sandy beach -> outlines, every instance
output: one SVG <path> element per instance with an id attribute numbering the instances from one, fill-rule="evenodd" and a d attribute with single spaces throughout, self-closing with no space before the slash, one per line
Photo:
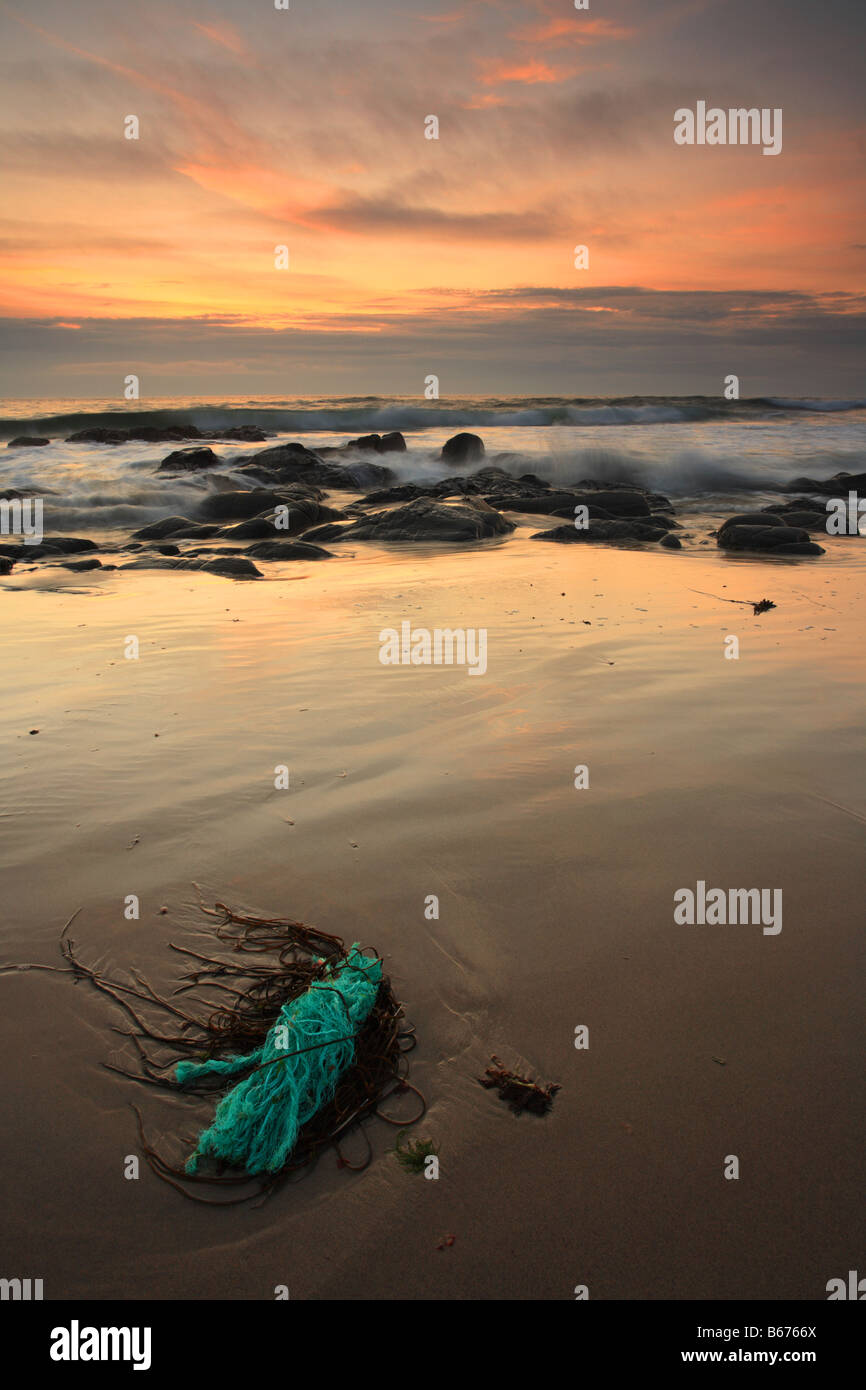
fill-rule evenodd
<path id="1" fill-rule="evenodd" d="M 862 626 L 866 565 L 854 539 L 814 562 L 531 543 L 532 517 L 504 544 L 346 547 L 329 563 L 270 565 L 266 581 L 247 585 L 200 573 L 17 571 L 2 582 L 2 961 L 58 964 L 58 936 L 69 915 L 81 954 L 117 974 L 136 967 L 160 988 L 177 978 L 168 940 L 194 946 L 209 929 L 199 902 L 298 918 L 378 949 L 419 1038 L 410 1073 L 430 1107 L 417 1132 L 440 1145 L 439 1181 L 405 1174 L 389 1153 L 396 1130 L 368 1124 L 375 1162 L 361 1175 L 338 1169 L 332 1157 L 258 1209 L 194 1207 L 148 1173 L 124 1181 L 124 1156 L 138 1151 L 132 1101 L 141 1107 L 148 1132 L 183 1157 L 208 1110 L 129 1083 L 101 1066 L 124 1056 L 117 1009 L 69 977 L 30 970 L 2 975 L 3 1211 L 7 1264 L 45 1279 L 45 1298 L 270 1298 L 280 1283 L 299 1299 L 570 1299 L 582 1283 L 596 1299 L 821 1299 L 828 1279 L 857 1265 L 859 1062 L 856 977 L 862 969 Z M 475 679 L 460 667 L 383 667 L 378 658 L 382 628 L 412 625 L 487 629 L 487 673 Z M 784 924 L 775 936 L 754 925 L 675 925 L 672 895 L 697 884 L 783 889 Z M 476 1082 L 492 1055 L 562 1087 L 547 1117 L 517 1116 Z M 759 616 L 723 597 L 777 604 Z M 140 921 L 124 920 L 123 900 L 140 896 Z M 724 1180 L 727 1155 L 740 1157 L 740 1181 Z M 275 765 L 290 768 L 289 790 L 274 789 Z M 739 635 L 739 660 L 723 656 L 729 635 Z M 128 636 L 139 637 L 139 660 L 123 657 Z M 589 787 L 575 789 L 575 766 L 589 767 Z M 424 918 L 429 894 L 439 897 L 439 920 Z M 589 1028 L 589 1048 L 574 1048 L 577 1027 Z"/>

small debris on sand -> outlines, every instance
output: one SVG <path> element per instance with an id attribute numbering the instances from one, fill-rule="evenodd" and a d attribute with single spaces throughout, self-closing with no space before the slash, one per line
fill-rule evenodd
<path id="1" fill-rule="evenodd" d="M 543 1115 L 549 1111 L 556 1093 L 561 1089 L 561 1085 L 555 1083 L 545 1086 L 508 1070 L 496 1056 L 492 1054 L 491 1059 L 493 1065 L 487 1068 L 484 1077 L 478 1078 L 481 1085 L 487 1089 L 497 1089 L 501 1098 L 506 1101 L 513 1112 L 518 1114 L 525 1110 L 535 1114 Z"/>

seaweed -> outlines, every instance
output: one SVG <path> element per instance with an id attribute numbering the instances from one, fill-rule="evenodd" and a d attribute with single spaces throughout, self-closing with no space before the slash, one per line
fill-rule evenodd
<path id="1" fill-rule="evenodd" d="M 484 1077 L 478 1078 L 480 1084 L 486 1089 L 497 1089 L 501 1099 L 507 1102 L 513 1113 L 519 1114 L 525 1111 L 539 1115 L 545 1115 L 550 1110 L 555 1095 L 562 1087 L 556 1083 L 543 1085 L 507 1069 L 498 1057 L 494 1055 L 490 1058 L 493 1065 L 487 1067 Z"/>
<path id="2" fill-rule="evenodd" d="M 419 1139 L 404 1145 L 406 1131 L 402 1131 L 398 1136 L 392 1153 L 405 1171 L 415 1174 L 424 1173 L 426 1165 L 426 1160 L 432 1156 L 438 1156 L 438 1148 L 430 1138 L 425 1140 Z"/>
<path id="3" fill-rule="evenodd" d="M 202 910 L 219 921 L 213 930 L 222 951 L 199 951 L 168 941 L 168 945 L 189 964 L 171 998 L 161 997 L 138 971 L 130 970 L 131 983 L 112 979 L 84 961 L 68 932 L 76 913 L 64 927 L 59 943 L 66 967 L 36 967 L 72 973 L 76 982 L 85 981 L 120 1007 L 132 1027 L 113 1027 L 134 1049 L 137 1072 L 105 1061 L 106 1068 L 137 1082 L 193 1097 L 213 1096 L 218 1087 L 211 1076 L 180 1087 L 172 1076 L 178 1060 L 227 1057 L 259 1048 L 279 1016 L 280 1009 L 347 956 L 346 944 L 338 937 L 295 920 L 261 918 L 236 912 L 222 903 Z M 326 1149 L 336 1150 L 338 1167 L 362 1172 L 372 1160 L 372 1148 L 366 1133 L 366 1154 L 360 1162 L 351 1162 L 341 1153 L 340 1142 L 373 1116 L 404 1131 L 423 1117 L 427 1102 L 409 1081 L 407 1055 L 415 1046 L 415 1035 L 387 977 L 383 977 L 374 1006 L 356 1037 L 355 1061 L 339 1080 L 334 1097 L 302 1129 L 288 1164 L 277 1174 L 256 1176 L 234 1169 L 190 1174 L 162 1154 L 146 1137 L 141 1111 L 134 1105 L 142 1151 L 152 1172 L 186 1196 L 215 1206 L 268 1198 L 281 1183 L 311 1166 Z M 409 1120 L 382 1111 L 389 1099 L 411 1093 L 418 1099 L 418 1113 Z M 194 1189 L 209 1185 L 221 1189 L 253 1189 L 233 1198 L 199 1196 Z M 171 1001 L 187 995 L 186 1009 Z"/>

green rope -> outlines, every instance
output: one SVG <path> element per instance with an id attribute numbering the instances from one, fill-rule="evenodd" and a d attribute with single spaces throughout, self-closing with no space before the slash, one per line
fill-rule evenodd
<path id="1" fill-rule="evenodd" d="M 297 1141 L 300 1130 L 333 1097 L 339 1080 L 355 1059 L 355 1038 L 374 1004 L 382 976 L 382 961 L 361 955 L 356 943 L 344 958 L 305 991 L 282 1008 L 262 1047 L 246 1056 L 201 1062 L 181 1061 L 174 1073 L 180 1086 L 207 1074 L 230 1076 L 251 1072 L 219 1101 L 212 1125 L 200 1135 L 195 1153 L 188 1160 L 185 1171 L 194 1175 L 201 1158 L 208 1155 L 253 1174 L 279 1172 L 285 1165 Z"/>

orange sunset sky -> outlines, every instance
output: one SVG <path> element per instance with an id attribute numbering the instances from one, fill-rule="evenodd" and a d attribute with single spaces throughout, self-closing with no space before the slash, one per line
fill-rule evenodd
<path id="1" fill-rule="evenodd" d="M 842 394 L 856 390 L 863 323 L 863 4 L 834 0 L 592 0 L 585 11 L 569 0 L 296 0 L 280 11 L 268 0 L 185 3 L 38 0 L 1 7 L 3 34 L 3 335 L 5 395 L 88 397 L 114 392 L 120 363 L 160 394 L 419 392 L 428 371 L 440 374 L 444 391 L 525 394 L 718 391 L 719 373 L 741 371 L 744 393 Z M 674 111 L 703 100 L 711 106 L 783 109 L 783 153 L 766 158 L 759 147 L 680 147 L 673 141 Z M 577 244 L 588 246 L 589 268 L 573 266 Z M 289 269 L 275 268 L 275 246 L 288 247 Z M 429 115 L 439 119 L 439 140 L 424 138 Z M 139 139 L 124 138 L 128 116 L 138 119 Z"/>

